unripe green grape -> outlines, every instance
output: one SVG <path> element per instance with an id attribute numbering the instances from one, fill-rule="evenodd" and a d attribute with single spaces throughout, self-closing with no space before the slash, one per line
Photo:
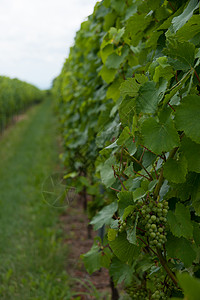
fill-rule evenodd
<path id="1" fill-rule="evenodd" d="M 146 210 L 143 208 L 141 212 L 144 216 L 146 214 Z"/>
<path id="2" fill-rule="evenodd" d="M 149 205 L 150 208 L 153 208 L 154 205 L 153 202 L 150 202 Z"/>
<path id="3" fill-rule="evenodd" d="M 151 227 L 153 230 L 157 229 L 157 228 L 156 224 L 152 224 Z"/>
<path id="4" fill-rule="evenodd" d="M 155 238 L 156 234 L 153 232 L 151 232 L 150 235 L 151 238 Z"/>
<path id="5" fill-rule="evenodd" d="M 158 230 L 161 234 L 163 231 L 164 231 L 162 227 L 159 227 Z"/>
<path id="6" fill-rule="evenodd" d="M 156 219 L 157 219 L 155 215 L 152 215 L 151 218 L 152 221 L 156 221 Z"/>

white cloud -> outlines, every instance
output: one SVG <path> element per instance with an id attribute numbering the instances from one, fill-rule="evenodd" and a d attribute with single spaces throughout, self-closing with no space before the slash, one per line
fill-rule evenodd
<path id="1" fill-rule="evenodd" d="M 85 20 L 88 15 L 92 13 L 96 0 L 1 0 L 0 21 L 0 74 L 18 78 L 32 83 L 42 88 L 48 88 L 54 77 L 58 75 L 71 46 L 77 30 L 79 29 L 81 22 Z"/>

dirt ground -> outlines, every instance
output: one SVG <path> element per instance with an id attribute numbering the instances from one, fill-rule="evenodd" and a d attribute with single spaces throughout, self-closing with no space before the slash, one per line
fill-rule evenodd
<path id="1" fill-rule="evenodd" d="M 91 231 L 92 239 L 88 239 L 88 219 L 85 212 L 84 214 L 83 206 L 80 199 L 77 199 L 70 204 L 65 213 L 61 218 L 64 230 L 66 234 L 66 242 L 69 248 L 68 263 L 67 273 L 74 279 L 74 283 L 71 289 L 78 294 L 73 299 L 79 296 L 81 300 L 92 299 L 110 299 L 111 290 L 110 285 L 110 279 L 109 275 L 108 270 L 104 269 L 97 271 L 91 275 L 88 274 L 84 267 L 83 263 L 80 258 L 80 255 L 85 253 L 90 250 L 93 243 L 93 238 L 98 233 Z"/>

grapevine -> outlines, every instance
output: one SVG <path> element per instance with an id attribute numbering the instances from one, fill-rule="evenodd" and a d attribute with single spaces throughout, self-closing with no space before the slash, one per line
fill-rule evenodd
<path id="1" fill-rule="evenodd" d="M 104 239 L 94 244 L 90 251 L 81 257 L 90 274 L 103 266 L 108 268 L 116 286 L 123 282 L 125 291 L 134 299 L 163 299 L 193 295 L 190 287 L 191 281 L 198 291 L 199 285 L 199 263 L 198 254 L 200 243 L 200 210 L 199 206 L 200 168 L 199 152 L 200 148 L 200 125 L 199 79 L 200 75 L 199 4 L 198 0 L 180 1 L 137 1 L 105 0 L 96 4 L 93 14 L 82 25 L 75 38 L 75 42 L 59 76 L 55 79 L 52 90 L 57 100 L 57 106 L 65 150 L 62 157 L 72 184 L 77 186 L 80 192 L 90 194 L 93 200 L 88 204 L 87 209 L 94 231 L 106 227 Z"/>

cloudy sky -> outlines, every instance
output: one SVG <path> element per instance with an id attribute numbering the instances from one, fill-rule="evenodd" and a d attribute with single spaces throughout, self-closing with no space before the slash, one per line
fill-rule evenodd
<path id="1" fill-rule="evenodd" d="M 43 89 L 49 88 L 53 79 L 60 73 L 63 64 L 69 52 L 69 47 L 72 46 L 76 31 L 80 28 L 81 22 L 85 20 L 93 11 L 94 6 L 97 0 L 0 0 L 0 75 L 5 75 L 12 78 L 16 77 L 31 83 Z"/>

